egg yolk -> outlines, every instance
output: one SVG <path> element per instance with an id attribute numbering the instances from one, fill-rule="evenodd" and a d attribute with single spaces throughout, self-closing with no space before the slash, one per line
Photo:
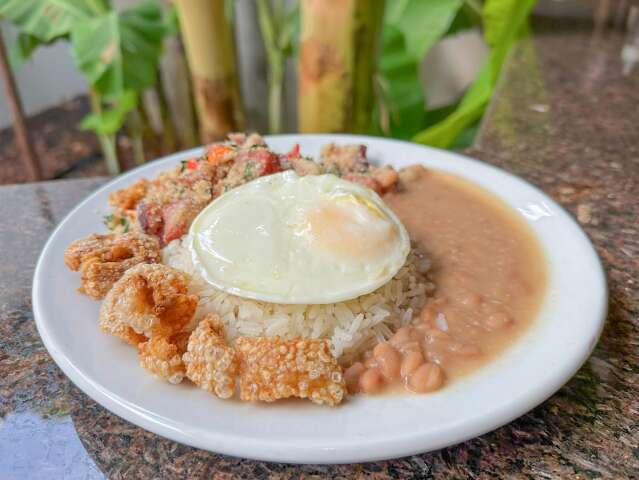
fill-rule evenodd
<path id="1" fill-rule="evenodd" d="M 333 199 L 308 212 L 306 233 L 312 242 L 322 249 L 341 256 L 363 259 L 379 257 L 390 251 L 396 243 L 398 234 L 396 227 L 386 216 L 382 211 L 356 197 L 350 195 L 344 198 Z"/>

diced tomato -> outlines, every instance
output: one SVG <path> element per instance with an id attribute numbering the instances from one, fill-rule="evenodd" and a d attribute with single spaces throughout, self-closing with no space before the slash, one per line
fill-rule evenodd
<path id="1" fill-rule="evenodd" d="M 164 222 L 164 227 L 162 235 L 162 240 L 163 244 L 167 244 L 185 234 L 188 227 L 188 207 L 184 202 L 176 201 L 163 206 L 162 211 L 162 218 Z"/>
<path id="2" fill-rule="evenodd" d="M 185 165 L 187 169 L 192 170 L 199 168 L 199 164 L 196 160 L 192 159 L 190 160 L 188 160 Z"/>
<path id="3" fill-rule="evenodd" d="M 288 153 L 287 152 L 286 158 L 290 160 L 290 159 L 299 157 L 300 155 L 300 145 L 296 143 Z"/>
<path id="4" fill-rule="evenodd" d="M 243 152 L 243 157 L 250 161 L 253 161 L 256 165 L 256 177 L 258 177 L 282 171 L 282 169 L 277 155 L 270 151 L 264 148 L 256 148 L 258 149 L 253 149 Z"/>
<path id="5" fill-rule="evenodd" d="M 216 164 L 222 162 L 227 154 L 233 150 L 233 148 L 227 145 L 216 144 L 218 145 L 213 145 L 208 149 L 207 156 L 207 160 L 212 164 Z"/>

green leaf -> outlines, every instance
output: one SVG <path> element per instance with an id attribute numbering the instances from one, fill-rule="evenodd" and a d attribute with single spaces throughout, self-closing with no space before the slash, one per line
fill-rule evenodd
<path id="1" fill-rule="evenodd" d="M 49 42 L 62 36 L 68 35 L 74 23 L 78 20 L 84 20 L 106 11 L 106 7 L 102 0 L 89 1 L 85 0 L 1 0 L 0 5 L 0 17 L 5 18 L 14 25 L 22 32 L 33 36 L 44 42 Z"/>
<path id="2" fill-rule="evenodd" d="M 390 4 L 386 23 L 396 28 L 403 34 L 407 52 L 416 59 L 421 60 L 431 46 L 441 38 L 449 28 L 464 0 L 400 0 Z"/>
<path id="3" fill-rule="evenodd" d="M 136 93 L 130 90 L 124 92 L 117 102 L 112 107 L 101 112 L 94 112 L 89 114 L 84 117 L 80 124 L 80 128 L 84 130 L 92 130 L 98 134 L 107 135 L 116 133 L 123 126 L 127 114 L 137 106 L 138 98 Z"/>
<path id="4" fill-rule="evenodd" d="M 445 35 L 445 36 L 452 35 L 480 26 L 482 22 L 481 11 L 481 4 L 475 5 L 476 0 L 465 0 L 462 6 L 458 11 L 451 23 Z"/>
<path id="5" fill-rule="evenodd" d="M 165 36 L 173 36 L 179 34 L 180 28 L 179 19 L 175 5 L 171 4 L 164 12 L 163 19 L 165 31 Z"/>
<path id="6" fill-rule="evenodd" d="M 419 64 L 407 50 L 405 44 L 404 37 L 400 31 L 391 25 L 386 25 L 383 30 L 382 37 L 382 49 L 383 53 L 379 63 L 380 76 L 378 87 L 378 94 L 381 105 L 379 115 L 387 118 L 380 118 L 378 123 L 381 123 L 383 133 L 400 138 L 409 138 L 422 128 L 422 119 L 425 112 L 425 100 L 419 74 Z"/>
<path id="7" fill-rule="evenodd" d="M 482 115 L 491 97 L 506 56 L 520 35 L 526 28 L 526 20 L 536 0 L 487 0 L 484 6 L 485 23 L 484 27 L 485 37 L 492 49 L 474 82 L 465 94 L 456 111 L 444 120 L 420 132 L 412 139 L 416 142 L 445 148 L 449 147 L 464 130 L 475 123 Z"/>
<path id="8" fill-rule="evenodd" d="M 226 17 L 228 22 L 233 25 L 233 20 L 235 13 L 235 8 L 236 0 L 223 0 L 224 2 L 224 13 Z"/>
<path id="9" fill-rule="evenodd" d="M 300 11 L 299 2 L 294 1 L 294 3 L 285 14 L 281 26 L 281 31 L 279 39 L 279 45 L 286 55 L 291 55 L 299 39 L 300 25 Z"/>
<path id="10" fill-rule="evenodd" d="M 15 70 L 19 68 L 22 64 L 30 58 L 34 50 L 43 44 L 38 38 L 30 34 L 20 32 L 11 46 L 9 50 L 9 61 L 12 69 Z"/>
<path id="11" fill-rule="evenodd" d="M 161 9 L 155 1 L 148 0 L 120 12 L 113 11 L 73 25 L 71 33 L 72 49 L 77 66 L 85 75 L 98 94 L 107 99 L 117 98 L 126 90 L 141 91 L 151 86 L 156 82 L 158 65 L 164 36 L 166 32 Z"/>
<path id="12" fill-rule="evenodd" d="M 462 4 L 463 0 L 442 0 L 434 1 L 412 0 L 399 0 L 389 4 L 382 35 L 382 53 L 379 66 L 380 76 L 378 90 L 380 105 L 377 117 L 383 133 L 400 138 L 410 138 L 422 129 L 426 120 L 425 102 L 420 75 L 420 65 L 427 51 L 446 33 Z"/>

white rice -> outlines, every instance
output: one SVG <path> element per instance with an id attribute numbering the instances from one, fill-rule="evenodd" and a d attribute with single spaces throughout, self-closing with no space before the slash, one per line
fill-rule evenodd
<path id="1" fill-rule="evenodd" d="M 333 355 L 345 364 L 379 341 L 386 339 L 401 326 L 410 322 L 419 311 L 434 288 L 426 276 L 431 263 L 416 250 L 412 250 L 402 268 L 393 279 L 375 291 L 351 300 L 333 304 L 315 305 L 298 305 L 276 304 L 248 299 L 229 294 L 208 284 L 194 267 L 186 241 L 177 240 L 172 242 L 163 249 L 163 263 L 190 274 L 192 278 L 189 290 L 200 297 L 195 317 L 195 323 L 208 313 L 216 313 L 224 323 L 229 341 L 239 336 L 280 336 L 286 338 L 300 336 L 308 338 L 328 338 Z"/>

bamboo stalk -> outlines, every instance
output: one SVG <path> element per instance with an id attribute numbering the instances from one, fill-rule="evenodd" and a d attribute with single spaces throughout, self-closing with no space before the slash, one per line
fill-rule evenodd
<path id="1" fill-rule="evenodd" d="M 111 176 L 120 173 L 121 169 L 118 158 L 116 147 L 116 140 L 115 135 L 102 134 L 96 133 L 100 144 L 107 171 Z M 89 91 L 89 98 L 92 111 L 96 113 L 101 113 L 102 109 L 101 99 L 94 89 L 90 88 Z"/>
<path id="2" fill-rule="evenodd" d="M 177 142 L 176 137 L 176 133 L 172 119 L 169 110 L 166 94 L 165 86 L 160 72 L 158 72 L 157 83 L 155 89 L 160 116 L 162 131 L 161 130 L 162 142 L 162 147 L 163 153 L 172 153 L 176 151 Z"/>
<path id="3" fill-rule="evenodd" d="M 184 51 L 179 36 L 176 35 L 165 39 L 165 52 L 161 61 L 160 74 L 167 99 L 169 115 L 172 119 L 177 139 L 182 148 L 189 148 L 198 145 L 197 115 L 193 102 L 188 65 L 184 57 Z"/>
<path id="4" fill-rule="evenodd" d="M 142 137 L 145 152 L 149 154 L 145 156 L 155 157 L 161 154 L 161 149 L 158 145 L 158 140 L 151 116 L 148 111 L 149 107 L 148 103 L 143 101 L 144 102 L 139 103 L 136 108 L 141 127 Z"/>
<path id="5" fill-rule="evenodd" d="M 282 2 L 276 1 L 272 10 L 271 9 L 268 0 L 257 0 L 258 14 L 258 18 L 267 56 L 269 69 L 268 80 L 268 101 L 269 133 L 280 133 L 282 120 L 282 95 L 285 65 L 286 58 L 282 50 L 282 46 L 279 41 L 280 31 L 282 27 L 281 23 L 284 14 Z"/>
<path id="6" fill-rule="evenodd" d="M 4 40 L 0 31 L 0 73 L 2 77 L 5 89 L 5 93 L 12 112 L 14 134 L 15 132 L 16 143 L 21 154 L 23 162 L 28 173 L 29 180 L 38 181 L 42 178 L 41 170 L 35 152 L 31 143 L 26 125 L 24 114 L 17 87 L 9 65 Z"/>
<path id="7" fill-rule="evenodd" d="M 194 94 L 200 126 L 200 135 L 203 143 L 223 138 L 227 133 L 243 128 L 243 120 L 237 76 L 232 29 L 224 10 L 224 0 L 176 0 L 175 2 L 180 20 L 182 36 L 191 73 Z"/>
<path id="8" fill-rule="evenodd" d="M 384 0 L 301 0 L 301 33 L 298 66 L 298 122 L 300 132 L 363 132 L 370 128 L 374 101 L 373 88 L 373 78 L 375 74 L 384 6 Z"/>
<path id="9" fill-rule="evenodd" d="M 145 152 L 143 135 L 144 129 L 141 117 L 139 112 L 141 108 L 139 106 L 127 114 L 126 126 L 131 143 L 134 162 L 137 165 L 141 165 L 145 163 Z"/>

